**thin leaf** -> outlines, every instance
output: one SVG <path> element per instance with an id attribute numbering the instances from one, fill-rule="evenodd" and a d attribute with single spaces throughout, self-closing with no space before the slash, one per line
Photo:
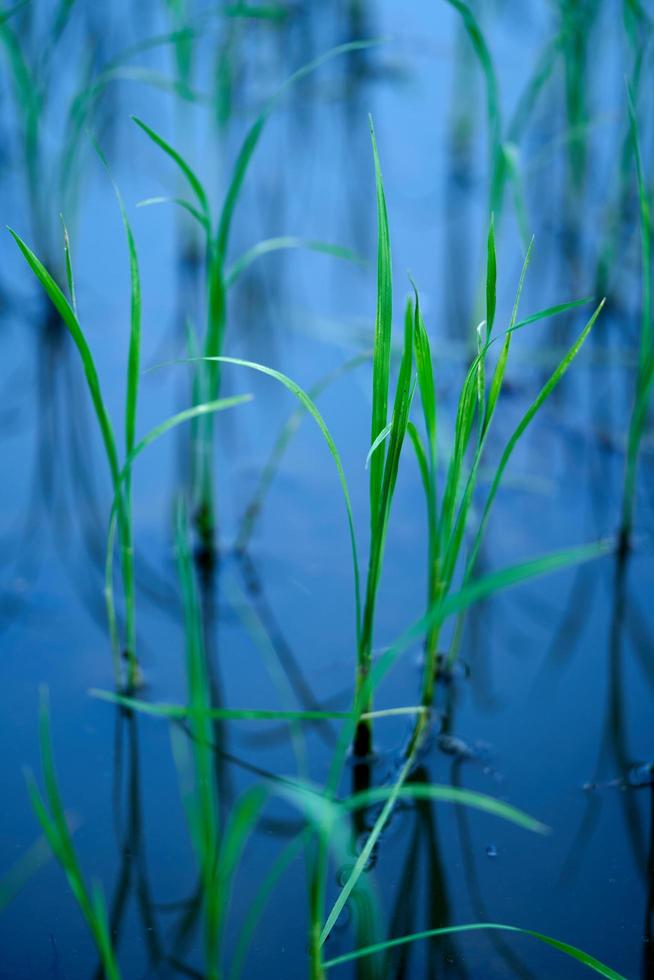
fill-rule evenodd
<path id="1" fill-rule="evenodd" d="M 532 930 L 495 923 L 474 923 L 469 925 L 449 926 L 420 932 L 379 943 L 334 958 L 322 963 L 323 968 L 328 969 L 408 943 L 441 936 L 485 930 L 493 930 L 511 932 L 532 937 L 565 954 L 610 980 L 627 980 L 622 975 L 576 947 Z"/>
<path id="2" fill-rule="evenodd" d="M 249 266 L 261 256 L 280 250 L 299 249 L 304 249 L 321 253 L 363 265 L 361 257 L 351 250 L 337 245 L 290 236 L 267 239 L 260 242 L 251 248 L 235 261 L 225 275 L 225 289 L 231 288 Z"/>

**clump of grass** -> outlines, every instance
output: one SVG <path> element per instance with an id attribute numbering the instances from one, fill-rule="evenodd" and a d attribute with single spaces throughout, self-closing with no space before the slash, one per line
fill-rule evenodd
<path id="1" fill-rule="evenodd" d="M 427 506 L 427 606 L 432 608 L 443 602 L 451 590 L 463 551 L 490 429 L 502 390 L 513 333 L 525 325 L 571 309 L 588 300 L 575 301 L 548 308 L 518 322 L 518 308 L 532 249 L 533 239 L 527 251 L 511 316 L 491 380 L 487 385 L 488 353 L 495 339 L 493 333 L 496 311 L 497 267 L 493 222 L 491 218 L 487 245 L 486 318 L 478 327 L 478 351 L 465 376 L 458 402 L 453 445 L 448 459 L 444 460 L 445 478 L 441 493 L 438 480 L 437 391 L 429 339 L 421 312 L 418 291 L 415 292 L 414 325 L 417 373 L 424 425 L 424 438 L 413 423 L 409 423 L 409 433 L 417 458 Z M 575 341 L 527 410 L 510 437 L 495 469 L 463 567 L 461 583 L 464 587 L 470 582 L 495 498 L 504 472 L 514 450 L 530 423 L 576 357 L 604 305 L 602 300 Z M 439 623 L 427 632 L 422 689 L 422 703 L 425 708 L 431 706 L 438 667 Z M 461 636 L 461 619 L 451 645 L 448 662 L 450 668 L 457 655 Z M 419 719 L 418 726 L 425 724 L 424 716 Z"/>
<path id="2" fill-rule="evenodd" d="M 51 274 L 35 254 L 13 230 L 9 229 L 20 250 L 67 329 L 78 351 L 104 446 L 117 506 L 122 575 L 125 606 L 125 639 L 123 653 L 127 666 L 125 682 L 129 688 L 137 687 L 139 679 L 138 663 L 136 655 L 136 615 L 133 538 L 131 509 L 131 480 L 128 473 L 124 486 L 121 485 L 119 455 L 113 425 L 106 406 L 94 358 L 79 319 L 68 232 L 64 225 L 65 266 L 69 297 L 68 299 Z M 125 453 L 128 458 L 134 447 L 140 368 L 141 322 L 141 291 L 138 261 L 135 242 L 120 193 L 114 184 L 127 241 L 130 267 L 130 336 L 126 380 L 125 427 Z M 118 637 L 112 628 L 112 639 L 117 683 L 122 683 L 122 668 Z"/>
<path id="3" fill-rule="evenodd" d="M 100 886 L 95 882 L 89 891 L 76 855 L 67 819 L 58 788 L 52 748 L 47 690 L 42 687 L 39 718 L 40 745 L 45 791 L 44 799 L 32 774 L 28 772 L 26 776 L 31 803 L 52 852 L 64 871 L 72 892 L 90 931 L 98 951 L 107 980 L 120 980 L 121 975 L 111 941 L 104 899 Z"/>

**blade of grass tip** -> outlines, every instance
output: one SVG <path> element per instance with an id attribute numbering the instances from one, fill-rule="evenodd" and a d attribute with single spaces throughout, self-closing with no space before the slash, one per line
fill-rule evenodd
<path id="1" fill-rule="evenodd" d="M 79 352 L 97 419 L 100 427 L 112 477 L 115 483 L 119 471 L 118 458 L 112 425 L 103 400 L 95 363 L 82 329 L 71 306 L 60 288 L 42 263 L 16 232 L 9 228 L 11 234 L 31 269 L 34 273 L 65 324 Z"/>
<path id="2" fill-rule="evenodd" d="M 163 150 L 175 163 L 186 179 L 197 199 L 202 213 L 207 221 L 210 221 L 210 208 L 208 198 L 204 186 L 186 160 L 163 138 L 137 116 L 131 115 L 133 120 L 159 148 Z"/>
<path id="3" fill-rule="evenodd" d="M 475 923 L 466 925 L 444 927 L 420 932 L 379 943 L 345 954 L 323 962 L 323 968 L 328 969 L 405 944 L 441 936 L 488 930 L 504 931 L 532 937 L 576 960 L 602 976 L 614 980 L 627 980 L 624 976 L 578 948 L 535 931 L 514 926 L 495 923 Z"/>
<path id="4" fill-rule="evenodd" d="M 75 287 L 71 256 L 70 241 L 68 230 L 62 213 L 60 217 L 63 227 L 64 243 L 65 263 L 66 277 L 71 306 L 75 317 L 78 318 Z"/>
<path id="5" fill-rule="evenodd" d="M 362 265 L 365 264 L 363 259 L 350 249 L 330 243 L 305 239 L 293 236 L 285 236 L 263 240 L 248 250 L 234 262 L 225 275 L 225 288 L 230 289 L 252 263 L 262 256 L 273 252 L 282 250 L 303 249 L 324 254 Z"/>
<path id="6" fill-rule="evenodd" d="M 371 440 L 372 445 L 387 424 L 387 413 L 390 367 L 392 321 L 392 267 L 390 239 L 387 210 L 381 168 L 372 119 L 369 115 L 369 122 L 374 162 L 377 203 L 378 236 L 377 259 L 377 293 L 373 364 L 373 378 Z M 370 511 L 371 533 L 373 537 L 378 521 L 385 460 L 384 450 L 373 456 L 370 468 Z"/>
<path id="7" fill-rule="evenodd" d="M 539 311 L 511 325 L 508 332 L 513 332 L 525 326 L 543 319 L 557 315 L 587 304 L 593 300 L 593 296 L 589 296 L 580 299 L 552 306 Z"/>
<path id="8" fill-rule="evenodd" d="M 375 452 L 388 437 L 391 432 L 392 425 L 389 423 L 379 434 L 372 444 L 366 457 L 364 467 L 367 471 L 371 458 Z"/>
<path id="9" fill-rule="evenodd" d="M 525 413 L 509 440 L 506 446 L 494 475 L 471 551 L 466 564 L 465 579 L 467 580 L 474 567 L 488 519 L 489 514 L 500 484 L 504 472 L 517 443 L 541 407 L 568 369 L 582 347 L 605 303 L 605 299 L 602 299 L 578 338 L 573 344 Z"/>

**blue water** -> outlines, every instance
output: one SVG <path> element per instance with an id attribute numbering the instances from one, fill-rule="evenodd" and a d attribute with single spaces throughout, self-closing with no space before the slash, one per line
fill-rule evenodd
<path id="1" fill-rule="evenodd" d="M 300 249 L 259 258 L 230 296 L 226 352 L 278 367 L 306 388 L 372 343 L 375 299 L 375 195 L 367 116 L 373 114 L 385 181 L 394 257 L 396 326 L 413 276 L 420 288 L 437 369 L 444 446 L 452 430 L 457 392 L 482 311 L 489 172 L 483 80 L 458 15 L 447 2 L 288 4 L 283 23 L 246 23 L 188 7 L 199 29 L 192 80 L 196 92 L 211 92 L 218 52 L 229 52 L 233 85 L 228 119 L 133 77 L 111 81 L 88 121 L 109 159 L 133 224 L 143 283 L 143 367 L 181 357 L 185 317 L 198 318 L 199 284 L 178 259 L 193 225 L 170 206 L 136 208 L 141 199 L 181 193 L 176 169 L 128 118 L 138 115 L 187 154 L 218 207 L 241 139 L 264 101 L 296 67 L 352 36 L 383 40 L 355 58 L 337 58 L 300 84 L 275 108 L 258 146 L 236 211 L 229 254 L 234 258 L 263 238 L 291 234 L 348 246 L 368 260 L 364 267 Z M 443 804 L 398 809 L 389 823 L 365 879 L 377 897 L 376 930 L 383 938 L 444 925 L 489 921 L 531 928 L 584 949 L 629 978 L 654 978 L 654 795 L 639 766 L 652 762 L 652 430 L 642 444 L 634 551 L 623 574 L 612 557 L 518 587 L 470 610 L 457 674 L 447 692 L 456 751 L 443 751 L 434 731 L 414 778 L 472 788 L 517 805 L 552 828 L 541 837 L 484 814 Z M 180 927 L 198 883 L 166 722 L 143 717 L 129 721 L 87 694 L 90 688 L 113 689 L 113 673 L 102 593 L 105 538 L 111 499 L 108 474 L 79 363 L 68 341 L 48 333 L 42 297 L 10 238 L 1 235 L 0 433 L 4 478 L 0 483 L 1 631 L 0 880 L 41 834 L 25 789 L 25 765 L 39 777 L 38 686 L 48 684 L 59 782 L 85 876 L 101 882 L 114 921 L 119 962 L 125 977 L 204 976 L 200 927 L 180 939 Z M 542 92 L 518 149 L 529 230 L 536 240 L 521 312 L 598 293 L 596 269 L 610 220 L 619 230 L 607 305 L 584 351 L 528 431 L 507 471 L 480 557 L 479 572 L 615 533 L 640 319 L 640 262 L 635 174 L 621 203 L 617 176 L 626 123 L 624 76 L 631 69 L 620 3 L 598 2 L 584 71 L 586 168 L 577 184 L 570 176 L 562 62 Z M 315 423 L 304 418 L 271 485 L 249 548 L 250 576 L 232 552 L 239 525 L 276 437 L 296 403 L 275 382 L 238 368 L 224 368 L 224 393 L 252 392 L 255 401 L 219 417 L 215 466 L 223 558 L 214 588 L 213 655 L 224 705 L 249 708 L 348 707 L 354 675 L 354 603 L 347 523 L 335 469 Z M 49 262 L 60 262 L 60 209 L 70 225 L 79 307 L 117 432 L 121 435 L 129 320 L 129 270 L 120 217 L 110 183 L 85 136 L 68 198 L 60 194 L 56 169 L 67 131 L 67 108 L 92 50 L 97 73 L 127 47 L 172 30 L 166 4 L 99 5 L 79 0 L 54 55 L 40 140 L 42 221 L 34 224 L 25 183 L 20 129 L 6 59 L 1 62 L 1 216 Z M 188 462 L 184 440 L 171 434 L 148 450 L 133 471 L 139 644 L 148 700 L 184 701 L 184 636 L 173 552 L 173 504 Z M 52 859 L 44 863 L 0 914 L 1 978 L 94 976 L 98 957 L 65 878 Z M 385 976 L 467 978 L 584 976 L 584 967 L 526 937 L 473 933 L 435 944 L 417 943 L 386 963 Z M 394 502 L 377 615 L 375 646 L 380 651 L 424 612 L 426 527 L 418 470 L 406 450 Z M 475 5 L 496 61 L 504 126 L 558 21 L 553 4 L 496 2 Z M 307 874 L 301 853 L 278 882 L 249 948 L 244 976 L 307 976 Z M 496 461 L 513 427 L 590 313 L 591 306 L 517 335 L 487 460 Z M 348 476 L 363 556 L 366 548 L 370 370 L 366 364 L 342 375 L 318 399 Z M 297 745 L 276 724 L 227 724 L 220 735 L 223 808 L 257 780 L 251 766 L 282 776 L 298 775 Z M 266 872 L 298 827 L 298 812 L 276 799 L 244 851 L 229 908 L 222 955 L 228 968 L 245 918 Z M 138 425 L 141 434 L 190 402 L 189 367 L 177 364 L 143 374 Z M 508 321 L 525 248 L 509 190 L 498 222 L 498 325 Z M 420 649 L 409 648 L 379 688 L 377 707 L 415 704 L 419 699 Z M 410 728 L 402 717 L 377 723 L 375 779 L 392 779 Z M 38 0 L 9 19 L 32 60 L 47 39 L 54 5 Z M 304 776 L 324 784 L 338 728 L 306 730 Z M 128 62 L 171 79 L 176 69 L 169 44 L 137 52 Z M 349 905 L 325 947 L 332 957 L 356 946 L 355 911 Z M 647 58 L 641 100 L 645 173 L 651 171 Z M 331 864 L 327 906 L 336 898 L 342 868 Z"/>

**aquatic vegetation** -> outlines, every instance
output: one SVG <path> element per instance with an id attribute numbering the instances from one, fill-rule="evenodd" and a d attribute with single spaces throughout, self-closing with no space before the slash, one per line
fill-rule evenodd
<path id="1" fill-rule="evenodd" d="M 295 237 L 281 237 L 256 244 L 229 269 L 226 264 L 234 214 L 248 169 L 267 120 L 281 97 L 289 88 L 333 58 L 369 46 L 373 42 L 351 42 L 334 48 L 296 71 L 267 102 L 248 130 L 237 155 L 218 216 L 214 220 L 207 192 L 200 179 L 182 155 L 142 120 L 135 118 L 136 123 L 157 146 L 174 161 L 193 194 L 194 203 L 182 198 L 153 198 L 143 203 L 160 203 L 169 200 L 181 207 L 196 219 L 203 231 L 205 242 L 205 309 L 206 325 L 200 346 L 205 360 L 203 373 L 197 386 L 206 401 L 215 401 L 220 390 L 220 358 L 223 352 L 227 318 L 227 290 L 254 260 L 269 252 L 289 248 L 304 247 L 349 259 L 357 258 L 351 251 L 321 242 L 302 241 Z M 215 534 L 216 522 L 212 465 L 213 423 L 209 415 L 195 438 L 197 463 L 191 477 L 194 520 L 205 561 L 212 563 L 215 551 Z"/>
<path id="2" fill-rule="evenodd" d="M 653 684 L 649 483 L 654 349 L 651 286 L 651 196 L 648 178 L 651 13 L 637 0 L 619 6 L 560 0 L 515 22 L 507 11 L 458 0 L 420 6 L 253 4 L 164 0 L 101 11 L 84 0 L 33 0 L 0 10 L 3 205 L 14 228 L 0 294 L 4 349 L 0 427 L 7 477 L 2 486 L 3 589 L 0 597 L 6 786 L 0 881 L 4 968 L 25 957 L 39 975 L 240 977 L 282 972 L 322 980 L 338 968 L 362 980 L 414 975 L 549 975 L 565 967 L 617 978 L 654 971 L 654 813 L 646 715 Z M 30 760 L 40 746 L 42 779 L 29 775 L 22 807 L 11 781 L 17 755 Z M 121 219 L 119 248 L 99 230 L 115 195 Z M 170 196 L 152 197 L 155 162 L 171 170 Z M 553 695 L 544 675 L 562 664 L 577 673 Z M 55 702 L 62 783 L 55 769 L 47 690 Z M 619 893 L 621 930 L 594 928 Z M 556 874 L 583 897 L 572 914 L 555 889 Z M 76 778 L 87 793 L 80 816 L 64 808 Z M 115 292 L 122 265 L 129 266 L 129 313 Z M 103 506 L 94 466 L 98 441 L 109 494 Z M 90 182 L 91 145 L 110 179 Z M 628 73 L 627 98 L 614 93 L 614 68 Z M 28 722 L 41 686 L 37 747 Z M 143 207 L 171 203 L 170 215 L 131 210 L 133 200 Z M 40 287 L 23 294 L 23 259 Z M 411 262 L 400 299 L 393 269 Z M 89 428 L 81 420 L 83 397 L 93 414 Z M 97 130 L 112 167 L 87 130 Z M 376 276 L 363 259 L 376 248 Z M 42 915 L 56 901 L 56 923 Z"/>

